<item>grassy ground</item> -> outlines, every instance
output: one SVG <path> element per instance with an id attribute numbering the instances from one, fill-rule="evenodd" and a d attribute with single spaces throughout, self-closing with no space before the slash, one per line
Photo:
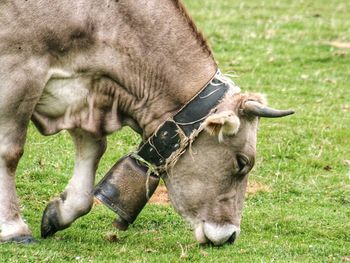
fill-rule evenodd
<path id="1" fill-rule="evenodd" d="M 130 230 L 122 233 L 115 231 L 110 224 L 115 215 L 102 206 L 96 206 L 90 214 L 78 220 L 71 228 L 59 233 L 55 237 L 30 246 L 7 244 L 0 245 L 0 262 L 187 262 L 350 262 L 350 18 L 350 2 L 343 0 L 251 0 L 247 1 L 187 0 L 186 4 L 197 23 L 207 36 L 222 70 L 236 74 L 235 80 L 244 90 L 266 93 L 272 106 L 284 108 L 293 107 L 297 112 L 296 116 L 275 120 L 262 120 L 259 135 L 257 163 L 250 177 L 251 181 L 264 185 L 269 190 L 260 192 L 247 198 L 243 219 L 241 237 L 235 245 L 218 248 L 197 246 L 190 229 L 170 206 L 148 205 Z M 62 191 L 69 178 L 73 164 L 73 147 L 66 133 L 51 137 L 42 137 L 31 126 L 24 156 L 19 168 L 17 183 L 24 215 L 38 239 L 41 214 L 48 200 Z M 138 142 L 138 138 L 127 129 L 109 138 L 109 147 L 98 171 L 100 178 L 119 157 L 133 149 Z"/>

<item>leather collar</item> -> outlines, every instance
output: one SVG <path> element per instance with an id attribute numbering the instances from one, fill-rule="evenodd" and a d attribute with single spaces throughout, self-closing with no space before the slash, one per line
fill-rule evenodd
<path id="1" fill-rule="evenodd" d="M 164 122 L 148 140 L 142 144 L 134 155 L 135 158 L 145 165 L 156 171 L 164 171 L 167 165 L 172 161 L 172 157 L 181 155 L 186 149 L 189 143 L 195 136 L 200 129 L 201 125 L 208 116 L 219 103 L 230 88 L 228 81 L 223 80 L 223 78 L 219 70 L 218 70 L 215 75 L 201 91 L 178 112 L 171 118 Z"/>

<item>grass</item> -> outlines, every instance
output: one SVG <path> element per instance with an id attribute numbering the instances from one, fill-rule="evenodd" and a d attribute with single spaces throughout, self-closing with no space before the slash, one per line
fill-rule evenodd
<path id="1" fill-rule="evenodd" d="M 350 49 L 340 47 L 339 43 L 350 44 L 350 2 L 342 0 L 254 0 L 244 1 L 186 0 L 186 4 L 198 25 L 204 32 L 211 44 L 222 71 L 235 73 L 234 80 L 246 91 L 265 92 L 271 105 L 282 108 L 295 108 L 296 116 L 275 120 L 262 120 L 259 133 L 257 163 L 250 177 L 251 181 L 267 186 L 270 191 L 260 192 L 247 198 L 243 217 L 241 237 L 235 245 L 218 248 L 197 246 L 190 229 L 170 206 L 147 205 L 133 227 L 128 232 L 118 232 L 110 226 L 115 215 L 102 206 L 95 206 L 91 213 L 80 219 L 70 228 L 57 234 L 53 238 L 28 246 L 5 244 L 0 245 L 0 262 L 327 262 L 350 262 Z M 72 144 L 66 132 L 52 137 L 42 137 L 31 125 L 24 156 L 18 169 L 17 186 L 21 201 L 23 214 L 38 239 L 41 215 L 48 200 L 62 191 L 70 177 L 74 154 Z M 109 146 L 98 171 L 98 180 L 118 158 L 136 147 L 139 138 L 126 129 L 109 138 Z"/>

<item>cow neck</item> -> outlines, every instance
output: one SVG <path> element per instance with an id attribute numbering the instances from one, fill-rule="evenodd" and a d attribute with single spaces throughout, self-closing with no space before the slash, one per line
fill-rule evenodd
<path id="1" fill-rule="evenodd" d="M 143 141 L 146 141 L 156 130 L 159 126 L 181 109 L 207 85 L 212 79 L 216 72 L 216 65 L 210 65 L 208 68 L 199 70 L 199 73 L 193 73 L 192 78 L 189 74 L 184 76 L 178 77 L 181 81 L 181 86 L 177 83 L 173 83 L 168 80 L 161 80 L 152 85 L 144 85 L 146 91 L 143 91 L 143 97 L 140 101 L 146 101 L 141 111 L 129 109 L 129 112 L 135 113 L 134 118 L 142 130 Z"/>
<path id="2" fill-rule="evenodd" d="M 113 28 L 105 35 L 112 36 L 110 46 L 114 47 L 114 51 L 118 56 L 118 63 L 113 64 L 113 72 L 107 74 L 120 86 L 133 96 L 131 105 L 121 105 L 123 112 L 136 122 L 142 131 L 144 139 L 148 138 L 158 126 L 182 107 L 188 101 L 199 92 L 215 73 L 217 67 L 210 48 L 188 15 L 180 1 L 162 1 L 150 0 L 143 3 L 136 1 L 119 1 L 116 8 L 119 21 L 118 27 Z M 122 99 L 121 104 L 126 101 Z"/>
<path id="3" fill-rule="evenodd" d="M 169 166 L 173 166 L 180 157 L 203 129 L 203 123 L 208 116 L 214 111 L 229 90 L 234 93 L 240 92 L 239 88 L 225 78 L 218 69 L 216 73 L 204 87 L 173 116 L 160 125 L 148 140 L 141 145 L 137 152 L 131 155 L 142 164 L 140 165 L 146 166 L 158 175 L 167 170 Z"/>

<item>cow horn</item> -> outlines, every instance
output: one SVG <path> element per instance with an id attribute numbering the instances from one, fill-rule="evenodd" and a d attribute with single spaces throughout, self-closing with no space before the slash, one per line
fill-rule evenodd
<path id="1" fill-rule="evenodd" d="M 268 107 L 256 101 L 246 101 L 244 104 L 243 109 L 244 113 L 251 115 L 262 117 L 272 118 L 283 117 L 289 115 L 294 114 L 294 110 L 279 110 L 271 108 Z"/>

